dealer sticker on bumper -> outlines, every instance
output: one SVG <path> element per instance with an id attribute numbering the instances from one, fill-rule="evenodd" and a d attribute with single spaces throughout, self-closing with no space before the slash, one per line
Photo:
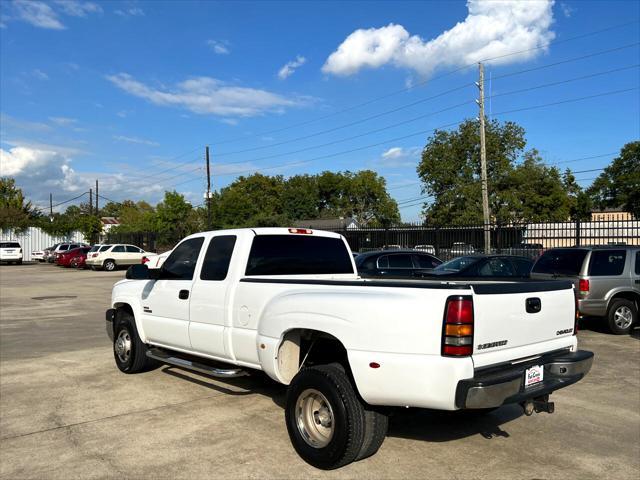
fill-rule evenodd
<path id="1" fill-rule="evenodd" d="M 525 388 L 539 383 L 543 381 L 544 368 L 540 365 L 530 367 L 530 368 L 526 370 L 525 375 Z"/>

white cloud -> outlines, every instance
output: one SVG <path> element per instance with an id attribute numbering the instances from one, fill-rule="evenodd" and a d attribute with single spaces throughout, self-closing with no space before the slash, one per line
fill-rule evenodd
<path id="1" fill-rule="evenodd" d="M 151 146 L 159 146 L 159 143 L 149 140 L 137 137 L 133 137 L 120 135 L 114 135 L 113 137 L 115 140 L 130 143 Z"/>
<path id="2" fill-rule="evenodd" d="M 295 70 L 306 63 L 306 58 L 302 56 L 298 55 L 295 60 L 287 62 L 279 71 L 277 76 L 281 79 L 286 79 L 295 72 Z"/>
<path id="3" fill-rule="evenodd" d="M 559 4 L 561 5 L 560 6 L 563 14 L 565 18 L 570 18 L 574 12 L 574 8 L 567 4 L 563 2 Z"/>
<path id="4" fill-rule="evenodd" d="M 48 80 L 49 78 L 49 76 L 44 72 L 38 69 L 34 69 L 32 72 L 32 75 L 36 78 L 40 80 Z"/>
<path id="5" fill-rule="evenodd" d="M 195 77 L 179 83 L 173 88 L 154 88 L 134 79 L 131 75 L 123 73 L 105 77 L 112 83 L 127 93 L 146 100 L 156 105 L 179 107 L 198 114 L 210 114 L 220 116 L 250 117 L 260 115 L 270 111 L 281 111 L 285 108 L 303 105 L 309 102 L 308 98 L 289 99 L 274 93 L 265 90 L 233 86 L 210 77 Z"/>
<path id="6" fill-rule="evenodd" d="M 350 34 L 328 58 L 322 68 L 323 73 L 344 76 L 352 75 L 365 68 L 377 68 L 387 65 L 413 70 L 424 77 L 428 77 L 439 67 L 455 67 L 548 44 L 556 36 L 550 29 L 553 19 L 552 7 L 555 0 L 508 1 L 504 0 L 468 0 L 467 5 L 469 13 L 465 20 L 431 40 L 423 40 L 419 35 L 410 35 L 402 25 L 390 24 L 382 28 L 360 29 Z M 502 64 L 531 59 L 548 48 L 539 49 L 493 60 L 491 64 Z"/>
<path id="7" fill-rule="evenodd" d="M 376 162 L 377 165 L 381 167 L 395 168 L 400 167 L 409 167 L 407 166 L 415 167 L 418 163 L 421 151 L 421 147 L 392 147 L 382 153 L 380 157 Z"/>
<path id="8" fill-rule="evenodd" d="M 60 21 L 56 12 L 47 4 L 41 1 L 25 0 L 14 0 L 13 4 L 13 11 L 16 19 L 21 20 L 39 28 L 52 29 L 59 30 L 66 28 Z"/>
<path id="9" fill-rule="evenodd" d="M 51 126 L 41 122 L 34 122 L 21 120 L 0 112 L 0 124 L 2 136 L 6 136 L 6 130 L 9 129 L 32 132 L 36 131 L 40 132 L 52 130 Z"/>
<path id="10" fill-rule="evenodd" d="M 92 2 L 84 2 L 76 0 L 54 0 L 64 14 L 77 17 L 85 17 L 91 13 L 102 13 L 103 11 L 101 6 Z"/>
<path id="11" fill-rule="evenodd" d="M 142 8 L 136 7 L 130 7 L 132 8 L 122 9 L 118 9 L 114 11 L 115 14 L 119 16 L 124 17 L 145 16 L 145 13 Z"/>
<path id="12" fill-rule="evenodd" d="M 61 126 L 68 126 L 77 123 L 77 119 L 73 118 L 63 117 L 49 117 L 49 120 L 55 124 Z"/>
<path id="13" fill-rule="evenodd" d="M 149 182 L 146 177 L 136 179 L 125 173 L 114 173 L 78 171 L 72 167 L 75 154 L 69 149 L 59 148 L 53 145 L 31 146 L 21 144 L 7 150 L 0 148 L 0 164 L 2 168 L 1 174 L 12 176 L 27 198 L 43 206 L 48 205 L 49 193 L 53 194 L 54 202 L 62 201 L 88 190 L 95 182 L 96 177 L 100 179 L 100 189 L 106 196 L 119 198 L 147 199 L 153 203 L 158 202 L 167 186 L 154 182 Z M 89 199 L 85 196 L 73 203 L 85 202 Z M 69 205 L 64 205 L 57 210 L 63 210 Z"/>
<path id="14" fill-rule="evenodd" d="M 207 44 L 213 52 L 219 55 L 225 55 L 230 53 L 228 46 L 229 45 L 227 41 L 221 41 L 209 39 L 207 42 Z"/>

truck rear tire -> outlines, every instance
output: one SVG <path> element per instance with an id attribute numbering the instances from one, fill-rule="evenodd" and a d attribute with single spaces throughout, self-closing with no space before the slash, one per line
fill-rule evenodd
<path id="1" fill-rule="evenodd" d="M 147 371 L 157 367 L 159 364 L 154 360 L 146 356 L 147 348 L 138 335 L 133 315 L 122 309 L 118 309 L 116 312 L 113 347 L 114 357 L 117 366 L 122 373 L 132 374 Z"/>
<path id="2" fill-rule="evenodd" d="M 365 435 L 365 412 L 362 404 L 343 369 L 333 365 L 320 365 L 303 369 L 293 379 L 288 389 L 285 410 L 286 425 L 293 446 L 302 459 L 314 467 L 327 470 L 341 467 L 355 461 L 361 452 Z M 369 447 L 374 446 L 370 440 Z"/>
<path id="3" fill-rule="evenodd" d="M 389 416 L 374 410 L 364 409 L 364 422 L 365 426 L 364 431 L 364 437 L 362 446 L 355 460 L 358 461 L 369 457 L 373 455 L 378 451 L 385 439 L 388 430 Z"/>
<path id="4" fill-rule="evenodd" d="M 610 304 L 607 315 L 608 325 L 610 330 L 613 334 L 620 335 L 630 333 L 633 325 L 637 323 L 638 313 L 635 303 L 629 299 L 619 298 L 613 300 Z"/>

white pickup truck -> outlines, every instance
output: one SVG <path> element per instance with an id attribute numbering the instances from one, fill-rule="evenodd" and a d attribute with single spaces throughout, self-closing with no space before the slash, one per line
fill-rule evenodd
<path id="1" fill-rule="evenodd" d="M 533 411 L 554 411 L 548 394 L 582 379 L 591 368 L 593 353 L 577 349 L 575 301 L 572 284 L 562 281 L 498 283 L 490 282 L 403 280 L 364 280 L 359 278 L 346 239 L 335 233 L 295 228 L 257 228 L 198 233 L 183 239 L 157 271 L 138 264 L 128 269 L 127 278 L 115 284 L 106 318 L 117 367 L 124 373 L 138 373 L 164 363 L 219 377 L 237 377 L 259 369 L 277 382 L 288 385 L 285 415 L 286 425 L 294 448 L 306 462 L 323 469 L 336 468 L 376 453 L 386 435 L 389 407 L 415 407 L 446 410 L 495 408 L 507 403 L 520 403 L 529 416 Z"/>

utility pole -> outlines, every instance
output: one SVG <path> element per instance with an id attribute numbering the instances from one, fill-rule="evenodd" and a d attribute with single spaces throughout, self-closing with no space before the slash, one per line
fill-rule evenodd
<path id="1" fill-rule="evenodd" d="M 93 199 L 92 190 L 90 187 L 89 194 L 89 215 L 92 215 L 93 213 Z"/>
<path id="2" fill-rule="evenodd" d="M 480 146 L 481 168 L 482 202 L 484 226 L 484 248 L 485 254 L 491 254 L 490 244 L 491 240 L 490 229 L 490 216 L 488 198 L 487 173 L 486 150 L 485 125 L 484 100 L 484 65 L 479 61 L 479 82 L 475 84 L 479 87 L 479 100 L 477 100 L 479 107 L 480 133 Z"/>
<path id="3" fill-rule="evenodd" d="M 50 193 L 50 219 L 53 220 L 53 216 L 52 203 L 52 193 Z"/>
<path id="4" fill-rule="evenodd" d="M 205 151 L 206 162 L 207 182 L 206 200 L 207 208 L 207 227 L 210 231 L 212 227 L 211 224 L 211 193 L 210 170 L 210 164 L 209 147 L 207 144 Z"/>
<path id="5" fill-rule="evenodd" d="M 95 207 L 96 215 L 99 216 L 99 186 L 98 181 L 96 178 L 95 190 L 96 194 L 95 201 Z"/>

